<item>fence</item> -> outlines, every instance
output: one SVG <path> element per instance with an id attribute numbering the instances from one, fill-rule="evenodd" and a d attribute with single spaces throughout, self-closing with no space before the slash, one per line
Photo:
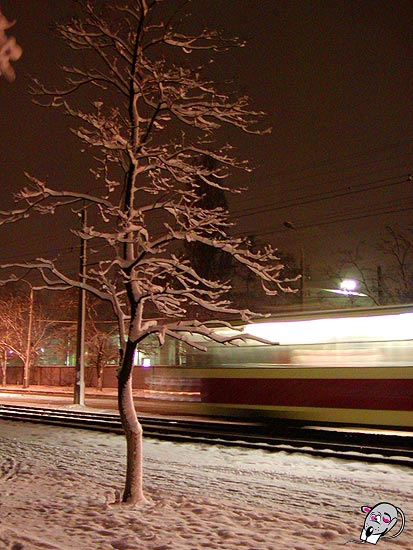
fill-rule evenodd
<path id="1" fill-rule="evenodd" d="M 35 366 L 31 368 L 29 384 L 33 386 L 39 385 L 44 386 L 54 386 L 61 387 L 74 386 L 75 380 L 75 366 Z M 6 384 L 15 385 L 23 385 L 23 366 L 7 366 Z M 116 366 L 106 366 L 103 370 L 102 388 L 117 388 Z M 85 367 L 85 383 L 86 387 L 98 387 L 98 379 L 96 367 Z M 143 387 L 144 381 L 144 373 L 142 368 L 136 367 L 133 372 L 133 388 L 139 388 Z"/>

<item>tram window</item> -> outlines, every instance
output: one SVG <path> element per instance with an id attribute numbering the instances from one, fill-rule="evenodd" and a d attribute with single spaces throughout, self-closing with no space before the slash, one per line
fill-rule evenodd
<path id="1" fill-rule="evenodd" d="M 349 344 L 320 345 L 308 346 L 302 346 L 295 348 L 292 354 L 292 362 L 298 366 L 364 366 L 382 364 L 384 358 L 382 350 L 376 344 L 370 345 L 363 343 L 353 343 Z"/>

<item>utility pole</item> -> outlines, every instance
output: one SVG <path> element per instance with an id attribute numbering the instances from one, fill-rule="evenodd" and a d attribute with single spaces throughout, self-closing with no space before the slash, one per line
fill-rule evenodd
<path id="1" fill-rule="evenodd" d="M 305 309 L 305 262 L 304 249 L 302 244 L 301 243 L 300 250 L 300 269 L 301 273 L 300 286 L 301 309 Z"/>
<path id="2" fill-rule="evenodd" d="M 85 330 L 86 308 L 86 292 L 84 288 L 79 288 L 78 314 L 77 333 L 76 360 L 74 396 L 74 404 L 84 406 L 85 402 L 85 367 L 84 363 L 85 347 Z M 85 283 L 86 279 L 86 270 L 87 250 L 86 239 L 81 237 L 80 259 L 79 272 L 79 279 L 81 283 Z M 81 213 L 81 227 L 82 231 L 85 229 L 87 221 L 86 208 L 83 206 Z"/>
<path id="3" fill-rule="evenodd" d="M 33 316 L 34 294 L 34 290 L 32 286 L 30 286 L 29 310 L 28 317 L 27 339 L 26 342 L 26 351 L 24 364 L 23 377 L 23 388 L 28 388 L 29 386 L 30 366 L 32 341 L 32 332 Z"/>

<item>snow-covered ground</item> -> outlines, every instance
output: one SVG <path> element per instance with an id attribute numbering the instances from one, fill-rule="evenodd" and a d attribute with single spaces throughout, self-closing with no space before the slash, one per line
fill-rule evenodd
<path id="1" fill-rule="evenodd" d="M 0 550 L 215 550 L 315 550 L 338 549 L 348 542 L 346 548 L 357 547 L 365 515 L 359 507 L 386 501 L 400 507 L 406 515 L 406 528 L 397 539 L 379 540 L 377 548 L 413 548 L 413 472 L 411 468 L 286 454 L 194 444 L 177 444 L 147 439 L 145 443 L 145 482 L 148 504 L 135 508 L 107 504 L 116 489 L 122 489 L 124 465 L 124 441 L 123 436 L 0 420 Z"/>

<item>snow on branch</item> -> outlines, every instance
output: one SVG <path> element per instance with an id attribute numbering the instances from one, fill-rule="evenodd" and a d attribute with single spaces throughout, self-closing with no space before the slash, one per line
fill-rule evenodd
<path id="1" fill-rule="evenodd" d="M 43 284 L 55 290 L 72 287 L 83 288 L 111 304 L 120 325 L 121 345 L 125 346 L 125 322 L 129 323 L 130 338 L 139 342 L 146 334 L 157 333 L 162 341 L 166 333 L 184 341 L 191 341 L 190 333 L 234 344 L 246 336 L 228 337 L 214 333 L 214 328 L 204 323 L 187 320 L 199 314 L 212 319 L 235 317 L 250 320 L 254 314 L 248 309 L 239 309 L 231 301 L 232 279 L 229 273 L 206 274 L 191 256 L 189 245 L 199 245 L 244 267 L 260 280 L 267 295 L 274 295 L 291 290 L 276 250 L 268 246 L 254 253 L 245 241 L 232 236 L 232 221 L 225 201 L 214 203 L 217 197 L 242 191 L 230 177 L 235 170 L 250 170 L 247 162 L 238 158 L 233 147 L 218 140 L 216 131 L 225 126 L 246 133 L 263 134 L 270 130 L 262 126 L 263 112 L 252 108 L 249 97 L 219 90 L 209 74 L 205 76 L 203 62 L 210 54 L 243 44 L 237 38 L 228 39 L 208 29 L 192 34 L 186 30 L 192 19 L 184 17 L 187 3 L 175 11 L 174 2 L 117 0 L 103 3 L 82 0 L 78 17 L 58 27 L 58 32 L 69 48 L 70 59 L 62 71 L 62 82 L 50 86 L 35 80 L 33 92 L 40 103 L 63 110 L 70 118 L 73 133 L 78 137 L 91 161 L 90 172 L 84 175 L 77 191 L 53 189 L 50 184 L 26 173 L 30 184 L 15 196 L 20 205 L 9 212 L 0 211 L 0 226 L 36 214 L 55 215 L 60 208 L 79 209 L 84 202 L 90 212 L 89 224 L 67 228 L 71 233 L 88 242 L 89 261 L 84 279 L 67 274 L 54 259 L 40 258 L 27 263 L 9 264 L 3 268 L 38 272 Z"/>
<path id="2" fill-rule="evenodd" d="M 229 323 L 217 320 L 209 323 L 203 323 L 195 320 L 193 321 L 180 321 L 176 323 L 169 323 L 162 326 L 158 327 L 158 337 L 161 344 L 163 344 L 166 336 L 183 342 L 192 347 L 201 351 L 205 351 L 208 349 L 198 337 L 202 337 L 205 341 L 209 340 L 221 344 L 237 346 L 244 342 L 253 341 L 258 343 L 276 345 L 277 342 L 268 340 L 260 337 L 251 335 L 244 331 L 244 327 L 237 327 Z M 243 321 L 248 321 L 250 316 L 246 316 Z M 156 327 L 151 326 L 152 330 Z"/>
<path id="3" fill-rule="evenodd" d="M 286 279 L 280 276 L 284 266 L 280 261 L 276 251 L 269 245 L 262 250 L 255 253 L 243 246 L 244 242 L 242 239 L 233 238 L 219 239 L 210 237 L 203 232 L 194 230 L 193 225 L 194 222 L 188 218 L 190 225 L 182 225 L 180 231 L 174 230 L 171 226 L 169 229 L 174 238 L 178 240 L 190 242 L 199 242 L 227 253 L 233 257 L 251 271 L 256 274 L 265 285 L 266 292 L 270 295 L 276 295 L 280 291 L 292 291 L 286 284 L 297 279 Z M 271 289 L 269 285 L 273 285 L 276 287 Z"/>
<path id="4" fill-rule="evenodd" d="M 52 260 L 41 258 L 27 262 L 15 262 L 0 264 L 0 270 L 5 272 L 24 271 L 24 277 L 19 277 L 14 274 L 8 276 L 8 280 L 26 280 L 29 273 L 32 272 L 39 274 L 44 285 L 37 284 L 35 288 L 47 288 L 51 290 L 67 290 L 71 288 L 83 288 L 94 295 L 103 300 L 113 303 L 113 295 L 101 287 L 91 285 L 84 281 L 78 280 L 65 274 L 56 267 L 55 263 Z"/>
<path id="5" fill-rule="evenodd" d="M 5 31 L 13 27 L 16 21 L 11 22 L 2 14 L 0 9 L 0 76 L 2 76 L 9 82 L 13 82 L 16 77 L 15 71 L 10 62 L 13 61 L 17 61 L 21 56 L 23 52 L 21 46 L 17 43 L 15 38 L 7 36 Z"/>
<path id="6" fill-rule="evenodd" d="M 51 206 L 52 212 L 45 206 L 45 213 L 49 213 L 53 214 L 55 208 L 69 205 L 83 201 L 104 206 L 109 210 L 113 208 L 112 203 L 106 199 L 99 196 L 81 192 L 68 190 L 59 190 L 49 187 L 46 183 L 35 177 L 25 173 L 26 177 L 32 183 L 31 187 L 25 187 L 16 195 L 16 199 L 24 201 L 28 204 L 27 209 L 33 209 L 42 212 L 41 203 L 50 199 L 60 199 L 54 201 Z"/>

